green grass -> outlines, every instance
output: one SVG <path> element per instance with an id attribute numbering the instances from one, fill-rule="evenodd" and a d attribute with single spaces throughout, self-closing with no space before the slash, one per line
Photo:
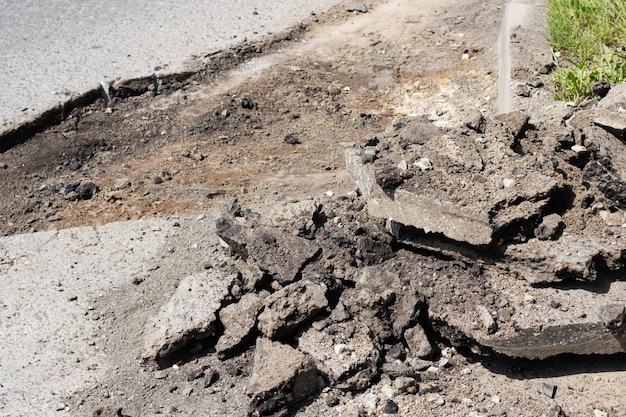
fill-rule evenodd
<path id="1" fill-rule="evenodd" d="M 626 0 L 548 0 L 548 27 L 557 66 L 553 73 L 556 89 L 555 98 L 559 100 L 580 101 L 592 96 L 591 87 L 596 81 L 605 80 L 612 84 L 626 81 Z"/>

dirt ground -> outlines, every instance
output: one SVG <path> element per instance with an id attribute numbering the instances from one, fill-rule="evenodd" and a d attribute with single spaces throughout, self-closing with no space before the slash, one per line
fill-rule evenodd
<path id="1" fill-rule="evenodd" d="M 344 149 L 361 140 L 375 136 L 405 117 L 419 117 L 441 126 L 457 126 L 475 109 L 491 115 L 496 112 L 497 60 L 496 42 L 505 1 L 432 1 L 399 0 L 369 2 L 369 13 L 347 12 L 343 6 L 311 18 L 288 33 L 264 42 L 189 60 L 190 76 L 166 80 L 141 94 L 131 89 L 114 89 L 111 103 L 101 99 L 92 105 L 74 110 L 67 119 L 0 155 L 2 179 L 0 185 L 0 235 L 5 235 L 193 212 L 224 205 L 236 196 L 242 205 L 265 203 L 282 199 L 350 193 L 356 187 L 345 170 Z M 451 366 L 441 369 L 431 392 L 398 399 L 399 415 L 502 416 L 560 416 L 557 404 L 567 416 L 600 416 L 599 409 L 611 416 L 624 416 L 626 361 L 623 357 L 580 358 L 566 357 L 538 362 L 512 362 L 502 358 L 480 360 L 467 351 L 463 355 L 447 349 Z M 154 377 L 155 365 L 141 364 L 122 347 L 138 337 L 147 313 L 128 308 L 139 294 L 120 294 L 99 301 L 98 311 L 118 318 L 107 348 L 120 369 L 95 389 L 77 394 L 67 402 L 78 416 L 100 410 L 98 415 L 115 415 L 119 405 L 125 415 L 245 415 L 247 404 L 241 381 L 249 370 L 252 353 L 224 362 L 210 353 L 168 369 L 166 378 Z M 295 413 L 300 416 L 353 416 L 366 393 L 324 393 Z M 203 381 L 188 381 L 189 372 L 200 368 L 229 369 L 208 389 L 197 385 Z M 173 289 L 155 288 L 156 293 L 142 303 L 162 302 Z M 171 256 L 170 264 L 159 271 L 161 275 L 185 260 Z M 545 394 L 544 383 L 558 387 L 553 399 Z M 389 381 L 382 380 L 372 390 L 379 393 Z M 341 395 L 337 405 L 327 399 L 332 394 Z"/>

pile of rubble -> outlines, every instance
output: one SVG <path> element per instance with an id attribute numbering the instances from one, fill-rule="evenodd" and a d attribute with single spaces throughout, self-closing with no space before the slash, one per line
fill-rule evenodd
<path id="1" fill-rule="evenodd" d="M 626 351 L 625 303 L 626 283 L 622 275 L 625 259 L 626 163 L 622 143 L 626 129 L 626 88 L 613 88 L 606 98 L 577 108 L 557 107 L 538 121 L 519 111 L 488 119 L 478 112 L 456 129 L 443 129 L 421 119 L 403 119 L 377 137 L 368 138 L 346 152 L 346 164 L 360 191 L 349 195 L 288 202 L 263 215 L 231 203 L 216 226 L 230 261 L 183 280 L 171 300 L 146 324 L 143 355 L 148 360 L 162 361 L 197 340 L 210 341 L 221 358 L 233 357 L 255 346 L 253 367 L 247 386 L 251 415 L 281 414 L 327 386 L 346 391 L 363 391 L 384 374 L 409 393 L 417 391 L 421 373 L 445 365 L 442 345 L 478 355 L 496 354 L 514 358 L 542 359 L 561 354 L 611 354 Z"/>

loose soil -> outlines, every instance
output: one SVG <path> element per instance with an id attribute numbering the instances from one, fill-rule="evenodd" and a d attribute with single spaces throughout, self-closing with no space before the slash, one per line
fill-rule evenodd
<path id="1" fill-rule="evenodd" d="M 370 12 L 356 15 L 338 7 L 321 16 L 314 16 L 289 32 L 259 44 L 242 46 L 189 61 L 189 76 L 165 79 L 142 94 L 121 89 L 115 90 L 111 102 L 100 101 L 73 111 L 65 120 L 0 155 L 0 161 L 7 164 L 0 187 L 0 235 L 6 235 L 194 212 L 225 205 L 235 197 L 244 205 L 353 192 L 356 186 L 345 170 L 344 149 L 366 138 L 376 136 L 399 120 L 412 117 L 443 126 L 459 126 L 475 109 L 489 115 L 496 112 L 497 61 L 496 42 L 505 1 L 400 1 L 369 3 Z M 593 415 L 594 409 L 602 409 L 612 416 L 624 416 L 625 358 L 561 358 L 539 362 L 513 362 L 503 358 L 479 359 L 470 352 L 457 353 L 443 346 L 452 366 L 440 369 L 431 392 L 398 398 L 399 415 L 559 415 L 557 404 L 569 416 Z M 100 410 L 98 415 L 116 415 L 119 406 L 125 415 L 244 415 L 247 407 L 243 381 L 250 370 L 253 352 L 224 362 L 209 352 L 168 371 L 167 379 L 154 379 L 152 364 L 141 365 L 145 373 L 138 373 L 136 365 L 126 367 L 126 362 L 139 362 L 124 344 L 137 343 L 147 314 L 128 307 L 138 295 L 118 294 L 99 300 L 98 311 L 117 317 L 115 332 L 106 348 L 120 367 L 95 389 L 77 394 L 67 401 L 78 416 Z M 326 392 L 294 413 L 299 416 L 330 415 L 352 416 L 362 402 L 362 393 Z M 185 390 L 188 372 L 203 368 L 222 369 L 219 380 L 209 388 L 194 385 L 192 391 Z M 174 289 L 161 287 L 151 300 L 162 303 Z M 541 393 L 543 382 L 559 387 L 553 399 Z M 162 274 L 185 260 L 170 255 L 171 265 L 162 269 Z M 383 379 L 371 390 L 379 389 L 390 382 Z M 338 405 L 327 398 L 338 395 Z"/>

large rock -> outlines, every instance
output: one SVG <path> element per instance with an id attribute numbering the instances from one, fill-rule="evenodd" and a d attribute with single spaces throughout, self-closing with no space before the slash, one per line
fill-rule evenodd
<path id="1" fill-rule="evenodd" d="M 580 354 L 612 354 L 626 351 L 626 329 L 621 318 L 621 310 L 613 306 L 623 307 L 626 294 L 626 282 L 619 280 L 617 275 L 607 275 L 603 272 L 595 281 L 578 288 L 574 286 L 566 289 L 543 286 L 532 286 L 526 281 L 494 269 L 476 276 L 468 270 L 454 266 L 445 266 L 440 269 L 433 267 L 431 271 L 435 277 L 425 289 L 429 303 L 428 315 L 434 328 L 456 346 L 473 346 L 513 357 L 541 359 L 565 353 Z"/>
<path id="2" fill-rule="evenodd" d="M 413 327 L 405 329 L 404 337 L 411 356 L 423 359 L 431 359 L 435 352 L 431 343 L 426 333 L 421 325 L 418 324 Z"/>
<path id="3" fill-rule="evenodd" d="M 319 370 L 325 373 L 333 384 L 344 383 L 349 388 L 359 389 L 364 387 L 350 386 L 350 378 L 359 372 L 364 370 L 369 371 L 370 379 L 375 376 L 380 354 L 380 348 L 368 328 L 357 320 L 344 322 L 332 324 L 322 330 L 318 330 L 313 327 L 304 332 L 298 339 L 298 349 L 306 353 L 313 358 Z"/>
<path id="4" fill-rule="evenodd" d="M 294 334 L 298 327 L 303 323 L 311 320 L 328 306 L 328 301 L 326 297 L 326 286 L 304 279 L 285 287 L 266 298 L 263 303 L 263 311 L 258 317 L 258 328 L 266 337 L 275 340 L 282 340 Z"/>
<path id="5" fill-rule="evenodd" d="M 225 330 L 216 345 L 217 352 L 225 352 L 233 349 L 241 345 L 251 334 L 255 328 L 258 314 L 263 305 L 261 297 L 255 293 L 249 293 L 242 296 L 238 302 L 227 306 L 220 310 L 218 316 Z"/>
<path id="6" fill-rule="evenodd" d="M 426 232 L 441 234 L 451 239 L 475 245 L 488 245 L 507 231 L 507 226 L 538 217 L 552 196 L 560 188 L 556 180 L 531 168 L 532 161 L 521 158 L 517 161 L 506 161 L 494 169 L 495 161 L 492 157 L 489 176 L 481 173 L 480 157 L 471 151 L 469 157 L 461 153 L 458 142 L 448 146 L 457 149 L 449 158 L 447 165 L 434 165 L 434 169 L 420 171 L 402 183 L 387 189 L 380 186 L 373 164 L 364 164 L 360 149 L 346 149 L 346 166 L 367 202 L 369 215 L 392 220 L 406 226 L 413 226 Z M 447 170 L 455 166 L 461 166 L 455 170 Z"/>
<path id="7" fill-rule="evenodd" d="M 263 338 L 258 338 L 256 346 L 253 369 L 247 389 L 247 393 L 251 397 L 250 412 L 259 415 L 267 415 L 273 412 L 290 406 L 302 400 L 315 393 L 318 389 L 317 380 L 318 372 L 313 363 L 306 355 L 289 346 Z"/>
<path id="8" fill-rule="evenodd" d="M 622 113 L 614 112 L 607 110 L 598 110 L 598 113 L 594 120 L 594 124 L 598 126 L 622 140 L 626 139 L 626 116 Z"/>
<path id="9" fill-rule="evenodd" d="M 309 240 L 283 232 L 275 228 L 258 225 L 246 227 L 237 224 L 236 219 L 222 218 L 217 225 L 217 235 L 246 261 L 256 263 L 261 270 L 273 276 L 275 280 L 282 284 L 287 284 L 296 280 L 304 267 L 321 252 L 321 248 Z"/>
<path id="10" fill-rule="evenodd" d="M 187 277 L 181 281 L 170 301 L 161 308 L 158 314 L 147 321 L 144 334 L 142 356 L 148 359 L 154 359 L 165 356 L 185 345 L 190 341 L 205 338 L 213 334 L 215 328 L 216 314 L 222 302 L 227 295 L 236 275 L 225 275 L 215 270 L 210 270 L 205 272 Z"/>
<path id="11" fill-rule="evenodd" d="M 598 267 L 616 270 L 624 265 L 623 259 L 626 254 L 626 248 L 612 244 L 602 239 L 578 235 L 564 234 L 558 241 L 545 241 L 533 239 L 524 244 L 512 245 L 506 249 L 505 254 L 509 261 L 515 262 L 513 269 L 516 274 L 532 284 L 554 282 L 569 280 L 581 280 L 592 281 L 596 279 Z"/>

